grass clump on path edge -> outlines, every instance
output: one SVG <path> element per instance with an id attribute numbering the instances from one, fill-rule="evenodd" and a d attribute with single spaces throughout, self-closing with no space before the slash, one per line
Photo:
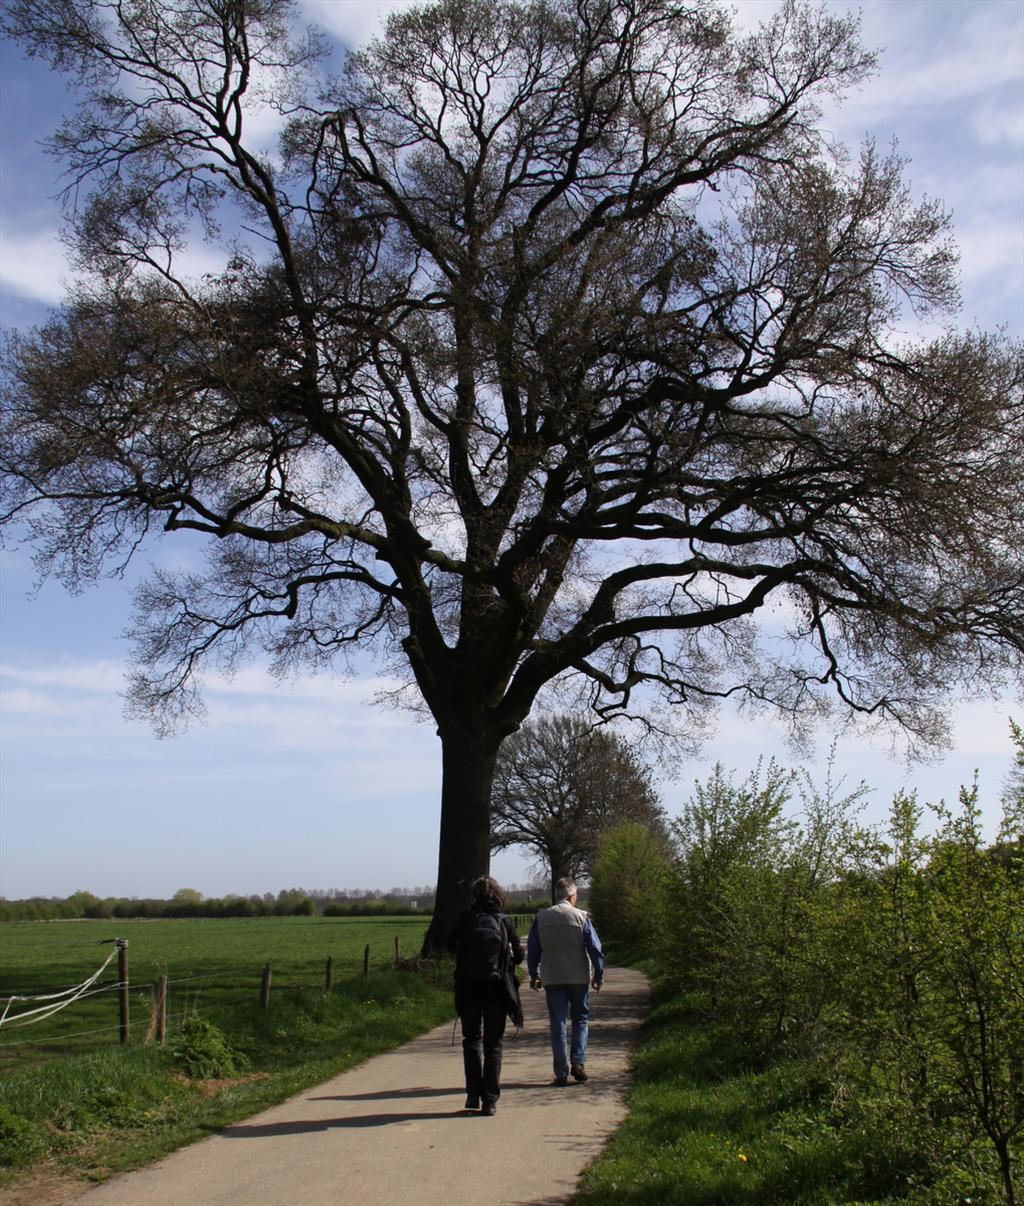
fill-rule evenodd
<path id="1" fill-rule="evenodd" d="M 275 994 L 266 1011 L 253 1004 L 225 1013 L 213 1012 L 171 1039 L 166 1047 L 107 1048 L 6 1074 L 0 1106 L 0 1199 L 41 1170 L 99 1181 L 116 1172 L 138 1167 L 407 1041 L 452 1017 L 451 981 L 444 966 L 433 975 L 406 971 L 382 971 L 336 984 L 331 992 L 307 990 Z"/>

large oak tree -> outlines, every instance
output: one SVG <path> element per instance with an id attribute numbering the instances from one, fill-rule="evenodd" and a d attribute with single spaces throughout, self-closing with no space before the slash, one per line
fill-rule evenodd
<path id="1" fill-rule="evenodd" d="M 818 102 L 862 81 L 872 66 L 852 20 L 787 2 L 749 37 L 709 0 L 456 0 L 405 9 L 333 79 L 317 79 L 321 45 L 296 29 L 286 0 L 8 0 L 6 31 L 80 81 L 85 102 L 53 140 L 70 173 L 71 235 L 84 280 L 49 323 L 10 344 L 2 445 L 6 519 L 31 526 L 43 562 L 76 584 L 121 563 L 152 530 L 209 536 L 206 573 L 154 576 L 138 595 L 136 706 L 171 726 L 193 706 L 201 666 L 265 648 L 279 667 L 333 662 L 358 645 L 401 667 L 438 726 L 443 766 L 437 910 L 426 944 L 435 946 L 489 859 L 489 799 L 496 754 L 548 683 L 575 684 L 599 714 L 634 713 L 657 695 L 679 716 L 728 694 L 798 714 L 830 698 L 928 739 L 944 691 L 1019 669 L 1024 642 L 1021 354 L 995 336 L 953 331 L 914 344 L 895 334 L 906 307 L 935 316 L 955 303 L 955 260 L 940 207 L 909 197 L 897 158 L 868 145 L 848 158 L 820 132 Z M 229 253 L 222 271 L 189 279 L 180 253 L 202 236 Z M 259 142 L 274 111 L 287 119 L 275 153 Z M 772 639 L 757 646 L 762 615 Z"/>

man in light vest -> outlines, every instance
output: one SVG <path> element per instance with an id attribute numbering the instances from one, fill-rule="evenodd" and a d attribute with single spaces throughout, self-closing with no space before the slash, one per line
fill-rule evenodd
<path id="1" fill-rule="evenodd" d="M 556 882 L 554 906 L 539 911 L 529 933 L 527 947 L 527 964 L 533 990 L 544 988 L 549 1016 L 556 1086 L 566 1086 L 570 1072 L 577 1082 L 587 1081 L 586 1061 L 590 987 L 599 992 L 603 980 L 604 958 L 599 938 L 586 912 L 576 907 L 577 889 L 573 880 L 563 878 Z M 571 1042 L 567 1048 L 567 1023 L 571 1018 Z"/>

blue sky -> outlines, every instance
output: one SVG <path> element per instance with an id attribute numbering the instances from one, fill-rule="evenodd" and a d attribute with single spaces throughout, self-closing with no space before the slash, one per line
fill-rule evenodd
<path id="1" fill-rule="evenodd" d="M 34 894 L 64 895 L 82 886 L 103 895 L 169 895 L 184 885 L 211 895 L 273 891 L 289 886 L 358 888 L 430 884 L 435 873 L 441 752 L 432 726 L 369 701 L 385 683 L 368 674 L 347 681 L 324 675 L 278 684 L 256 666 L 207 684 L 207 723 L 173 739 L 158 742 L 144 724 L 123 720 L 121 706 L 131 581 L 107 582 L 75 598 L 53 582 L 34 593 L 31 551 L 14 545 L 0 553 L 0 893 L 11 898 Z M 1024 10 L 1017 0 L 868 0 L 861 6 L 865 44 L 885 49 L 877 78 L 826 117 L 833 134 L 854 146 L 867 133 L 884 145 L 897 135 L 913 191 L 939 197 L 951 208 L 962 253 L 963 324 L 1024 334 Z M 59 240 L 58 167 L 37 145 L 53 129 L 69 100 L 61 81 L 5 44 L 0 61 L 0 213 L 0 304 L 5 328 L 39 323 L 70 277 Z M 955 749 L 933 765 L 907 767 L 885 740 L 847 732 L 838 739 L 836 765 L 850 786 L 863 779 L 872 787 L 866 818 L 879 819 L 895 789 L 915 787 L 923 799 L 951 798 L 977 768 L 989 820 L 1010 762 L 1007 716 L 1022 718 L 1021 699 L 1012 693 L 998 700 L 959 701 L 954 708 Z M 745 774 L 760 756 L 788 757 L 780 729 L 723 712 L 715 738 L 661 780 L 663 801 L 673 815 L 715 759 Z M 369 0 L 306 0 L 307 13 L 348 46 L 371 36 L 386 5 Z M 512 852 L 495 857 L 493 872 L 507 882 L 527 880 L 529 860 Z M 775 0 L 740 0 L 737 19 L 749 25 L 771 10 Z M 808 765 L 821 777 L 830 734 L 822 733 Z M 169 546 L 153 548 L 150 559 L 177 556 Z"/>

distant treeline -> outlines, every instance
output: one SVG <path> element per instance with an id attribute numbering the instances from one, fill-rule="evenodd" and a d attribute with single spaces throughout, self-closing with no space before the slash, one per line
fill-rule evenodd
<path id="1" fill-rule="evenodd" d="M 31 920 L 133 918 L 235 918 L 281 916 L 414 914 L 421 912 L 429 915 L 433 907 L 433 896 L 407 897 L 388 895 L 314 893 L 301 888 L 290 888 L 276 894 L 230 895 L 207 898 L 194 889 L 182 889 L 169 899 L 100 897 L 86 891 L 79 891 L 66 898 L 35 897 L 23 900 L 0 901 L 0 921 Z"/>
<path id="2" fill-rule="evenodd" d="M 279 916 L 386 916 L 431 915 L 434 905 L 433 888 L 404 890 L 396 889 L 386 893 L 363 890 L 312 891 L 301 888 L 286 889 L 273 894 L 208 898 L 196 890 L 187 888 L 178 890 L 171 899 L 99 897 L 88 891 L 79 891 L 66 898 L 36 897 L 19 900 L 0 899 L 0 921 L 131 918 L 237 918 Z M 537 898 L 536 890 L 524 887 L 509 890 L 510 905 L 518 912 L 530 912 L 550 902 Z"/>

